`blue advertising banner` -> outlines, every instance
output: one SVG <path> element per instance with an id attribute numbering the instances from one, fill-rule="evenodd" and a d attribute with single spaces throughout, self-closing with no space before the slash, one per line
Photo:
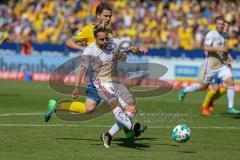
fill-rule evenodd
<path id="1" fill-rule="evenodd" d="M 232 69 L 232 73 L 233 75 L 235 80 L 240 80 L 240 68 L 234 68 Z"/>
<path id="2" fill-rule="evenodd" d="M 200 68 L 196 66 L 188 66 L 180 65 L 176 65 L 175 68 L 175 76 L 178 77 L 183 77 L 194 78 L 198 77 L 200 70 Z"/>
<path id="3" fill-rule="evenodd" d="M 58 56 L 70 56 L 70 57 L 80 53 L 80 51 L 73 50 L 68 48 L 66 45 L 62 44 L 63 45 L 43 44 L 32 44 L 32 54 L 30 55 L 42 55 L 47 56 L 45 55 Z M 198 50 L 188 51 L 180 49 L 174 49 L 176 50 L 165 48 L 162 48 L 158 49 L 149 49 L 148 56 L 154 56 L 168 58 L 173 58 L 171 57 L 180 58 L 192 58 L 190 59 L 197 58 L 204 58 L 205 56 L 202 50 Z M 0 44 L 0 55 L 3 54 L 20 54 L 21 46 L 21 44 L 13 43 L 2 43 L 4 44 Z M 232 51 L 230 52 L 234 59 L 240 60 L 240 52 L 238 51 Z"/>
<path id="4" fill-rule="evenodd" d="M 8 71 L 27 72 L 32 72 L 49 73 L 53 71 L 56 67 L 60 65 L 71 58 L 67 57 L 54 57 L 36 56 L 30 56 L 12 55 L 8 55 L 6 56 L 0 56 L 0 70 L 4 71 Z"/>

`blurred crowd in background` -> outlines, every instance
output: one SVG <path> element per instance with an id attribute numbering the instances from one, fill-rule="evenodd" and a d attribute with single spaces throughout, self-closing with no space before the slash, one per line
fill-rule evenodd
<path id="1" fill-rule="evenodd" d="M 215 28 L 214 23 L 215 16 L 223 15 L 227 21 L 232 23 L 229 32 L 228 48 L 236 50 L 240 50 L 240 1 L 222 0 L 213 0 L 209 1 L 203 0 L 128 0 L 108 0 L 113 6 L 112 26 L 115 36 L 132 40 L 136 43 L 142 43 L 151 48 L 160 48 L 165 47 L 175 49 L 179 48 L 189 50 L 198 49 L 202 47 L 202 42 L 207 31 Z M 28 42 L 41 43 L 64 44 L 67 38 L 71 37 L 76 31 L 86 24 L 94 22 L 95 18 L 95 8 L 101 2 L 98 0 L 3 0 L 0 5 L 0 44 L 4 41 L 22 43 Z"/>

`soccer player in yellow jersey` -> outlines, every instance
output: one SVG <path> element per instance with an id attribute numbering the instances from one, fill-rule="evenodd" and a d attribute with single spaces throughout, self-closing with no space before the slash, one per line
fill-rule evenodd
<path id="1" fill-rule="evenodd" d="M 103 2 L 98 5 L 96 9 L 96 22 L 95 24 L 91 23 L 92 24 L 87 25 L 80 30 L 76 32 L 73 36 L 66 41 L 66 45 L 70 48 L 83 51 L 85 47 L 94 42 L 95 40 L 93 30 L 94 32 L 94 26 L 97 25 L 101 25 L 108 26 L 111 19 L 112 14 L 112 10 L 111 5 L 108 4 Z M 68 107 L 63 109 L 71 111 L 73 112 L 86 113 L 91 113 L 100 101 L 100 98 L 95 90 L 94 84 L 90 83 L 89 83 L 86 91 L 87 95 L 87 100 L 86 98 L 85 104 L 81 102 L 75 102 L 70 106 L 65 106 Z M 45 117 L 45 121 L 48 122 L 55 110 L 56 104 L 57 106 L 57 101 L 55 100 L 49 100 L 48 107 L 48 112 L 46 112 Z M 75 90 L 79 89 L 80 88 L 75 88 Z M 81 46 L 80 43 L 84 43 Z"/>
<path id="2" fill-rule="evenodd" d="M 80 30 L 77 31 L 73 36 L 73 37 L 67 40 L 66 44 L 68 47 L 77 49 L 82 50 L 87 46 L 96 40 L 95 39 L 93 36 L 93 29 L 95 25 L 92 23 L 90 24 L 89 24 L 85 26 Z M 79 45 L 75 43 L 78 42 L 84 42 L 84 47 L 82 46 L 79 47 Z M 75 48 L 75 44 L 77 45 Z"/>

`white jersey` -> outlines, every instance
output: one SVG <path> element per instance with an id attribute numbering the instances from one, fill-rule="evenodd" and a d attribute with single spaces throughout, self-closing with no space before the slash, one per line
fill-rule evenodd
<path id="1" fill-rule="evenodd" d="M 227 59 L 228 55 L 227 53 L 221 52 L 208 52 L 206 53 L 207 57 L 206 64 L 207 68 L 216 69 L 218 69 L 224 65 Z M 209 45 L 213 47 L 214 48 L 221 48 L 225 46 L 226 44 L 226 40 L 223 35 L 221 35 L 218 31 L 214 30 L 212 30 L 207 33 L 205 38 L 204 45 Z"/>
<path id="2" fill-rule="evenodd" d="M 92 73 L 93 71 L 92 80 L 94 80 L 97 78 L 98 78 L 103 82 L 119 82 L 118 76 L 117 65 L 118 57 L 118 53 L 114 51 L 120 43 L 121 42 L 117 39 L 110 39 L 109 42 L 110 43 L 114 46 L 115 46 L 114 49 L 106 50 L 99 49 L 95 42 L 91 44 L 86 48 L 84 49 L 83 54 L 83 59 L 81 63 L 87 68 L 91 69 Z"/>

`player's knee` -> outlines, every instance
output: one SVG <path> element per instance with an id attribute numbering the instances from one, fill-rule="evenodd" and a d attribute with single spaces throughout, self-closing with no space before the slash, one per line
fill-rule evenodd
<path id="1" fill-rule="evenodd" d="M 225 85 L 226 83 L 227 87 L 233 87 L 235 85 L 234 81 L 232 77 L 229 78 L 225 80 Z"/>
<path id="2" fill-rule="evenodd" d="M 227 88 L 230 87 L 234 87 L 235 83 L 234 85 L 234 82 L 230 82 L 227 84 Z"/>
<path id="3" fill-rule="evenodd" d="M 127 106 L 125 107 L 125 111 L 132 113 L 134 115 L 138 114 L 137 113 L 137 109 L 135 105 L 130 105 L 132 106 Z"/>
<path id="4" fill-rule="evenodd" d="M 96 103 L 92 102 L 85 102 L 86 110 L 87 113 L 89 114 L 93 113 L 94 110 L 96 106 Z"/>
<path id="5" fill-rule="evenodd" d="M 224 82 L 223 81 L 222 85 L 225 89 L 226 88 L 229 86 Z"/>
<path id="6" fill-rule="evenodd" d="M 93 112 L 95 108 L 94 106 L 88 106 L 90 105 L 86 106 L 86 113 L 89 114 L 93 113 Z"/>
<path id="7" fill-rule="evenodd" d="M 199 89 L 202 90 L 206 90 L 207 89 L 209 85 L 207 84 L 200 84 L 200 85 Z"/>
<path id="8" fill-rule="evenodd" d="M 215 84 L 213 86 L 212 84 L 212 89 L 216 91 L 220 90 L 219 89 L 219 86 Z"/>
<path id="9" fill-rule="evenodd" d="M 86 113 L 89 114 L 93 113 L 94 109 L 96 108 L 92 106 L 90 107 L 86 107 Z"/>

